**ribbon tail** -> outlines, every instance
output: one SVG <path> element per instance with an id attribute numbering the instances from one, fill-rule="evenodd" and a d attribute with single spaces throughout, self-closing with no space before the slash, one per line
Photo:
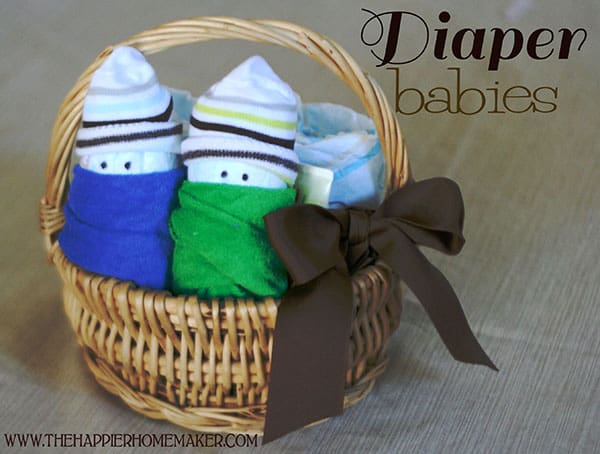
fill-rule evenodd
<path id="1" fill-rule="evenodd" d="M 264 444 L 310 423 L 342 413 L 343 409 L 345 378 L 347 366 L 353 309 L 352 299 L 353 295 L 350 278 L 334 269 L 330 269 L 318 278 L 304 285 L 292 288 L 285 294 L 279 307 L 274 335 L 266 418 L 263 439 Z"/>
<path id="2" fill-rule="evenodd" d="M 499 370 L 482 348 L 471 329 L 457 296 L 449 283 L 442 273 L 433 265 L 426 258 L 413 242 L 403 235 L 398 235 L 393 243 L 389 243 L 377 250 L 386 252 L 381 256 L 399 275 L 418 298 L 450 353 L 456 360 L 467 363 L 484 365 L 494 370 Z"/>

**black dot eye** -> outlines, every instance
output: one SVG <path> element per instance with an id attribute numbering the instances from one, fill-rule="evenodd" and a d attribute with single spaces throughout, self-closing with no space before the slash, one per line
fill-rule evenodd
<path id="1" fill-rule="evenodd" d="M 130 163 L 129 161 L 124 164 L 125 169 L 129 170 L 131 167 L 131 161 Z"/>
<path id="2" fill-rule="evenodd" d="M 221 177 L 224 178 L 226 178 L 228 176 L 228 172 L 224 170 L 221 173 Z"/>
<path id="3" fill-rule="evenodd" d="M 107 167 L 107 163 L 106 161 L 102 161 L 100 165 L 102 169 L 106 169 Z"/>
<path id="4" fill-rule="evenodd" d="M 247 181 L 249 178 L 248 174 L 245 174 L 245 172 L 242 176 L 243 181 Z"/>

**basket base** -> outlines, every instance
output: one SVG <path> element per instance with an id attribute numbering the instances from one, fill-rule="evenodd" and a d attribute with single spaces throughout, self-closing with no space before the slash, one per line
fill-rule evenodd
<path id="1" fill-rule="evenodd" d="M 87 272 L 71 264 L 58 248 L 54 258 L 65 284 L 63 291 L 64 307 L 83 350 L 86 363 L 101 386 L 119 397 L 133 410 L 153 419 L 161 419 L 195 431 L 210 433 L 232 433 L 261 434 L 264 427 L 268 394 L 268 378 L 277 304 L 272 298 L 261 301 L 246 300 L 230 301 L 202 301 L 192 297 L 175 297 L 165 292 L 148 291 L 114 279 Z M 401 297 L 392 272 L 381 263 L 358 272 L 352 278 L 356 316 L 353 322 L 344 403 L 345 409 L 364 398 L 372 388 L 376 379 L 385 369 L 385 348 L 388 338 L 398 326 L 401 310 Z"/>
<path id="2" fill-rule="evenodd" d="M 99 384 L 107 391 L 119 397 L 133 410 L 153 419 L 166 420 L 179 426 L 196 431 L 210 433 L 256 434 L 262 435 L 264 426 L 266 405 L 260 404 L 233 409 L 202 407 L 178 407 L 148 394 L 132 389 L 129 384 L 113 371 L 107 362 L 94 354 L 92 350 L 86 347 L 83 351 L 84 360 Z M 359 381 L 345 390 L 344 409 L 348 408 L 366 397 L 373 387 L 376 378 L 384 371 L 387 361 L 383 361 L 374 367 Z M 310 424 L 306 428 L 325 422 L 329 417 Z"/>

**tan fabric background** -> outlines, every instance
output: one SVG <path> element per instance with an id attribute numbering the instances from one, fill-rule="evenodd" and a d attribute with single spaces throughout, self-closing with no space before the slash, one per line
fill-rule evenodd
<path id="1" fill-rule="evenodd" d="M 533 62 L 523 57 L 502 65 L 498 74 L 489 74 L 483 64 L 461 63 L 467 84 L 484 88 L 499 80 L 502 85 L 559 86 L 559 109 L 553 114 L 474 115 L 422 114 L 400 118 L 409 146 L 412 166 L 418 178 L 444 174 L 460 182 L 467 206 L 466 247 L 460 256 L 451 258 L 428 254 L 452 282 L 479 338 L 501 369 L 499 374 L 453 362 L 418 303 L 409 296 L 401 326 L 389 345 L 390 366 L 368 398 L 341 416 L 319 426 L 294 433 L 263 448 L 262 452 L 600 452 L 600 152 L 598 144 L 599 5 L 592 0 L 570 4 L 558 1 L 506 0 L 484 4 L 468 0 L 436 2 L 352 1 L 131 1 L 81 2 L 77 1 L 17 0 L 0 2 L 0 241 L 0 376 L 0 432 L 73 433 L 183 433 L 182 429 L 138 416 L 100 388 L 86 370 L 62 307 L 58 274 L 46 263 L 37 222 L 37 203 L 44 190 L 44 172 L 49 134 L 56 109 L 77 77 L 103 47 L 166 20 L 197 15 L 228 15 L 287 19 L 325 33 L 340 43 L 379 80 L 390 100 L 394 92 L 393 72 L 378 68 L 358 35 L 365 16 L 360 7 L 381 11 L 401 8 L 419 13 L 434 23 L 438 11 L 447 8 L 459 26 L 538 28 L 585 27 L 590 35 L 582 51 L 566 61 Z M 282 76 L 308 101 L 326 100 L 360 108 L 350 92 L 315 63 L 284 50 L 238 42 L 213 42 L 169 51 L 151 59 L 163 83 L 200 93 L 245 57 L 257 51 L 265 55 Z M 430 53 L 402 69 L 402 86 L 426 89 L 451 80 L 445 64 L 433 59 Z M 9 452 L 2 437 L 0 451 Z M 132 452 L 137 450 L 115 449 L 107 452 Z"/>

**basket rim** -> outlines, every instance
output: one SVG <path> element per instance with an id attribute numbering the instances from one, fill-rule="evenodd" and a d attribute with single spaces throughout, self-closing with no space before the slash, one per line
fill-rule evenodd
<path id="1" fill-rule="evenodd" d="M 188 322 L 198 316 L 205 317 L 216 314 L 225 315 L 234 308 L 253 306 L 256 310 L 256 316 L 263 318 L 274 317 L 282 299 L 270 296 L 259 298 L 245 297 L 247 298 L 226 297 L 203 299 L 194 294 L 175 294 L 170 291 L 141 287 L 131 281 L 127 281 L 89 271 L 70 261 L 59 246 L 53 250 L 51 261 L 58 269 L 64 282 L 69 282 L 86 301 L 98 295 L 88 295 L 90 288 L 102 295 L 105 306 L 113 306 L 114 313 L 110 313 L 110 308 L 100 312 L 109 320 L 121 320 L 120 330 L 127 328 L 132 335 L 137 335 L 138 329 L 133 327 L 133 313 L 151 302 L 152 307 L 157 307 L 169 320 L 174 331 L 185 331 L 188 327 L 197 328 L 197 324 Z M 379 282 L 388 282 L 392 280 L 392 269 L 385 263 L 379 260 L 372 264 L 355 271 L 351 278 L 356 292 L 368 290 Z M 386 300 L 392 290 L 386 286 L 385 293 L 381 295 L 381 300 Z M 196 306 L 200 312 L 193 311 Z"/>

